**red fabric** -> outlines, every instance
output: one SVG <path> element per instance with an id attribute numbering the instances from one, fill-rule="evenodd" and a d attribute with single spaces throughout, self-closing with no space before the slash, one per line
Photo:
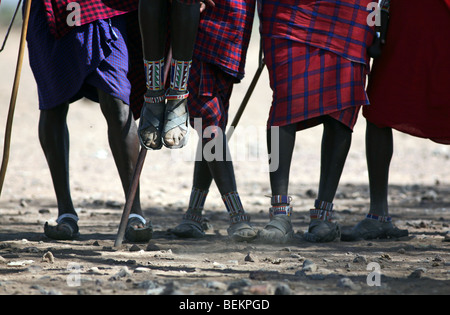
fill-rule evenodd
<path id="1" fill-rule="evenodd" d="M 371 0 L 261 0 L 261 17 L 262 25 L 261 32 L 263 37 L 280 38 L 303 43 L 333 52 L 355 62 L 370 64 L 366 48 L 371 45 L 375 29 L 367 24 L 368 11 L 367 7 Z"/>
<path id="2" fill-rule="evenodd" d="M 387 36 L 387 42 L 383 50 L 382 55 L 374 64 L 368 87 L 369 98 L 371 105 L 364 109 L 363 114 L 371 122 L 381 127 L 389 127 L 418 137 L 429 138 L 437 142 L 450 144 L 450 10 L 446 9 L 450 1 L 427 1 L 425 9 L 421 0 L 394 0 L 391 5 L 390 14 L 390 23 Z"/>
<path id="3" fill-rule="evenodd" d="M 311 127 L 320 123 L 323 116 L 328 115 L 340 121 L 351 129 L 353 129 L 361 105 L 369 104 L 365 90 L 365 65 L 352 62 L 340 56 L 323 49 L 284 39 L 266 39 L 264 43 L 266 63 L 269 71 L 270 83 L 273 92 L 273 100 L 268 121 L 268 129 L 272 126 L 282 126 L 297 123 L 299 130 Z M 274 46 L 278 49 L 270 49 Z"/>

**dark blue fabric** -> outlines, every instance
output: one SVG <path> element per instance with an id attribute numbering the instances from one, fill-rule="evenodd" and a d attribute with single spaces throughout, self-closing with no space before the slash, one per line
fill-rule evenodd
<path id="1" fill-rule="evenodd" d="M 98 102 L 97 88 L 129 104 L 131 86 L 127 77 L 128 67 L 128 54 L 126 44 L 126 24 L 125 17 L 119 16 L 104 20 L 100 20 L 77 27 L 60 39 L 55 39 L 50 32 L 42 1 L 33 1 L 31 10 L 27 37 L 30 63 L 38 88 L 40 109 L 50 109 L 67 102 L 73 102 L 83 97 Z"/>

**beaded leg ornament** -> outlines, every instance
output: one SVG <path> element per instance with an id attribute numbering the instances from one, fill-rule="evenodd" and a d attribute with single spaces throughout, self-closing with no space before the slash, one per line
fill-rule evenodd
<path id="1" fill-rule="evenodd" d="M 153 61 L 144 60 L 147 92 L 144 96 L 145 101 L 141 111 L 141 117 L 139 123 L 139 139 L 142 146 L 148 150 L 156 150 L 162 148 L 161 131 L 163 127 L 165 110 L 165 95 L 163 75 L 164 71 L 164 59 Z"/>
<path id="2" fill-rule="evenodd" d="M 222 196 L 223 201 L 230 216 L 230 223 L 233 224 L 240 222 L 248 222 L 250 221 L 250 217 L 246 214 L 243 207 L 239 196 L 237 192 L 231 192 Z"/>
<path id="3" fill-rule="evenodd" d="M 192 61 L 181 61 L 173 59 L 171 64 L 170 81 L 170 87 L 167 92 L 166 95 L 167 104 L 165 114 L 165 121 L 162 133 L 163 137 L 163 142 L 165 146 L 171 149 L 181 148 L 187 144 L 189 132 L 189 114 L 187 106 L 187 100 L 189 93 L 187 88 L 190 68 Z"/>
<path id="4" fill-rule="evenodd" d="M 201 224 L 202 222 L 202 213 L 208 192 L 208 190 L 201 190 L 197 188 L 193 187 L 191 192 L 189 204 L 188 209 L 183 218 L 183 219 L 188 220 L 190 220 Z"/>
<path id="5" fill-rule="evenodd" d="M 333 203 L 327 202 L 325 201 L 315 200 L 315 205 L 314 203 L 315 208 L 310 210 L 310 218 L 313 219 L 321 220 L 326 221 L 331 221 L 332 217 L 332 215 Z"/>

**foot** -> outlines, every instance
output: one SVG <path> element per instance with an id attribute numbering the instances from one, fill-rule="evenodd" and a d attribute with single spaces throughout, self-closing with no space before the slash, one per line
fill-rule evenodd
<path id="1" fill-rule="evenodd" d="M 250 241 L 256 238 L 257 234 L 257 232 L 249 223 L 244 221 L 245 222 L 232 223 L 228 229 L 227 230 L 228 234 L 233 241 L 239 242 Z"/>
<path id="2" fill-rule="evenodd" d="M 335 240 L 340 238 L 341 233 L 340 230 L 340 226 L 335 222 L 327 221 L 316 219 L 312 219 L 309 226 L 308 231 L 304 235 L 304 239 L 310 242 L 331 242 Z"/>
<path id="3" fill-rule="evenodd" d="M 79 228 L 77 224 L 78 218 L 76 215 L 70 214 L 64 214 L 60 216 L 56 219 L 57 225 L 55 226 L 50 226 L 47 221 L 44 226 L 44 234 L 48 237 L 55 240 L 73 240 L 79 237 Z"/>
<path id="4" fill-rule="evenodd" d="M 264 227 L 264 229 L 259 232 L 259 238 L 265 242 L 272 243 L 284 243 L 293 238 L 293 230 L 291 220 L 289 216 L 283 215 L 277 215 L 272 217 L 271 221 Z"/>
<path id="5" fill-rule="evenodd" d="M 167 96 L 167 103 L 165 113 L 165 120 L 163 130 L 162 129 L 163 144 L 167 147 L 171 149 L 181 148 L 187 144 L 189 129 L 189 114 L 187 106 L 187 100 L 188 94 L 172 91 Z"/>
<path id="6" fill-rule="evenodd" d="M 184 219 L 181 223 L 172 230 L 172 233 L 181 238 L 200 238 L 204 237 L 205 233 L 203 230 L 201 223 L 195 221 L 189 220 Z"/>
<path id="7" fill-rule="evenodd" d="M 348 231 L 343 231 L 341 238 L 342 241 L 351 241 L 364 240 L 375 239 L 396 238 L 406 236 L 409 234 L 408 230 L 403 230 L 399 229 L 392 224 L 392 222 L 382 222 L 377 220 L 365 218 L 361 221 L 352 229 Z"/>
<path id="8" fill-rule="evenodd" d="M 163 126 L 165 110 L 165 100 L 164 91 L 155 92 L 153 91 L 147 91 L 144 104 L 141 113 L 138 130 L 141 145 L 148 150 L 156 150 L 161 149 L 162 145 L 161 133 Z"/>
<path id="9" fill-rule="evenodd" d="M 152 226 L 151 221 L 146 221 L 142 216 L 135 214 L 130 214 L 128 221 L 127 226 L 125 233 L 125 239 L 130 242 L 134 243 L 147 242 L 152 238 L 153 230 Z"/>

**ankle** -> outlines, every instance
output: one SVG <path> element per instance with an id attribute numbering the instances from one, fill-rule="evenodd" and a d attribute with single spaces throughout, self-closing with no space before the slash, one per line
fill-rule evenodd
<path id="1" fill-rule="evenodd" d="M 392 222 L 392 218 L 390 216 L 386 215 L 380 215 L 372 213 L 368 213 L 365 218 L 368 219 L 378 221 L 383 223 L 387 223 Z"/>
<path id="2" fill-rule="evenodd" d="M 230 223 L 231 225 L 236 224 L 242 222 L 250 222 L 250 215 L 246 214 L 241 202 L 239 195 L 237 192 L 231 192 L 222 196 L 222 198 L 230 217 Z"/>
<path id="3" fill-rule="evenodd" d="M 331 222 L 332 221 L 333 211 L 333 203 L 316 199 L 314 205 L 314 209 L 310 209 L 310 219 L 312 220 L 327 221 Z"/>

